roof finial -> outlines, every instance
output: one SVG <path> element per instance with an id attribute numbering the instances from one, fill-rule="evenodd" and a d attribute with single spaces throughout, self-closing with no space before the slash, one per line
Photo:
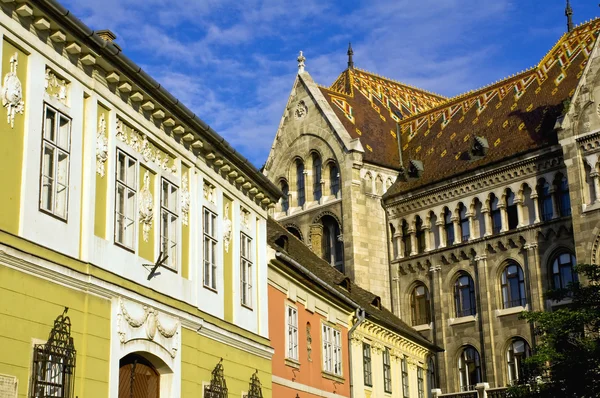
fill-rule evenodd
<path id="1" fill-rule="evenodd" d="M 297 59 L 298 63 L 298 73 L 302 73 L 304 72 L 305 62 L 306 59 L 303 54 L 303 51 L 300 51 Z"/>
<path id="2" fill-rule="evenodd" d="M 348 60 L 348 69 L 354 69 L 353 56 L 353 50 L 351 44 L 352 43 L 349 43 L 348 52 L 347 50 Z"/>
<path id="3" fill-rule="evenodd" d="M 567 1 L 565 12 L 565 16 L 567 17 L 567 26 L 568 32 L 571 32 L 573 29 L 573 20 L 572 22 L 573 9 L 571 8 L 570 1 L 568 0 Z"/>

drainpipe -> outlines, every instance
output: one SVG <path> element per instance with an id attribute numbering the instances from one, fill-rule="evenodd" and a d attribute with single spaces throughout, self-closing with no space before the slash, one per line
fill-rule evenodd
<path id="1" fill-rule="evenodd" d="M 354 331 L 359 327 L 361 323 L 365 321 L 365 310 L 359 307 L 357 308 L 355 313 L 356 317 L 356 321 L 349 331 L 348 334 L 349 361 L 351 368 L 353 363 L 352 358 L 352 349 L 351 336 Z M 349 369 L 350 396 L 350 397 L 354 397 L 353 392 L 353 386 L 352 369 Z"/>

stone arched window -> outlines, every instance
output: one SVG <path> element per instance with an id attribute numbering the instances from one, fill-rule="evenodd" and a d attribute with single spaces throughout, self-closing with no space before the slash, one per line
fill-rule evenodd
<path id="1" fill-rule="evenodd" d="M 470 228 L 470 224 L 468 214 L 468 210 L 466 206 L 462 203 L 460 203 L 458 208 L 460 228 L 461 234 L 461 241 L 466 243 L 469 239 L 471 234 Z"/>
<path id="2" fill-rule="evenodd" d="M 506 356 L 508 371 L 509 384 L 515 384 L 519 381 L 524 379 L 524 360 L 531 356 L 531 350 L 528 343 L 522 338 L 517 337 L 512 339 L 507 349 Z"/>
<path id="3" fill-rule="evenodd" d="M 321 218 L 321 222 L 323 226 L 322 251 L 324 259 L 341 272 L 344 272 L 343 261 L 343 243 L 339 224 L 336 219 L 329 215 L 326 215 Z"/>
<path id="4" fill-rule="evenodd" d="M 489 199 L 490 203 L 490 214 L 492 222 L 492 230 L 494 234 L 499 233 L 502 229 L 502 220 L 501 211 L 499 205 L 499 201 L 497 197 L 493 194 L 491 194 Z"/>
<path id="5" fill-rule="evenodd" d="M 482 382 L 482 377 L 480 357 L 478 351 L 472 346 L 468 345 L 463 347 L 459 356 L 458 363 L 460 386 L 461 391 L 467 391 L 474 390 L 476 385 Z"/>
<path id="6" fill-rule="evenodd" d="M 475 287 L 474 282 L 470 275 L 467 272 L 461 271 L 458 275 L 454 285 L 454 290 L 455 312 L 456 317 L 461 317 L 465 316 L 476 315 L 476 310 Z"/>
<path id="7" fill-rule="evenodd" d="M 363 181 L 364 187 L 364 192 L 368 194 L 374 193 L 373 192 L 373 178 L 371 174 L 372 173 L 367 172 L 364 177 Z"/>
<path id="8" fill-rule="evenodd" d="M 422 254 L 425 250 L 426 245 L 425 242 L 425 231 L 423 226 L 423 222 L 420 216 L 417 216 L 415 222 L 415 229 L 417 245 L 417 252 Z"/>
<path id="9" fill-rule="evenodd" d="M 287 182 L 283 180 L 282 180 L 280 184 L 280 188 L 283 194 L 281 200 L 281 211 L 287 213 L 289 209 L 289 187 Z"/>
<path id="10" fill-rule="evenodd" d="M 547 221 L 553 218 L 552 193 L 550 184 L 543 178 L 539 180 L 538 189 L 538 198 L 542 221 Z"/>
<path id="11" fill-rule="evenodd" d="M 405 256 L 403 257 L 408 257 L 412 251 L 411 239 L 409 231 L 409 226 L 406 220 L 402 220 L 402 240 L 404 251 L 403 255 Z"/>
<path id="12" fill-rule="evenodd" d="M 302 241 L 302 235 L 300 231 L 296 226 L 292 225 L 288 225 L 285 227 L 288 232 L 289 232 L 300 240 Z"/>
<path id="13" fill-rule="evenodd" d="M 431 322 L 430 307 L 430 302 L 429 293 L 427 288 L 424 284 L 420 283 L 412 289 L 411 298 L 412 322 L 413 326 L 425 324 L 429 324 Z"/>
<path id="14" fill-rule="evenodd" d="M 557 189 L 557 196 L 559 207 L 560 216 L 562 217 L 571 215 L 571 206 L 569 193 L 568 182 L 566 177 L 559 173 L 556 178 L 555 182 Z"/>
<path id="15" fill-rule="evenodd" d="M 519 223 L 517 206 L 515 194 L 512 190 L 508 189 L 506 193 L 506 207 L 508 222 L 508 229 L 511 230 L 516 229 Z"/>
<path id="16" fill-rule="evenodd" d="M 321 183 L 322 177 L 322 162 L 321 157 L 316 153 L 312 153 L 312 166 L 313 188 L 313 201 L 319 201 L 322 196 L 322 187 Z"/>
<path id="17" fill-rule="evenodd" d="M 569 284 L 578 281 L 577 275 L 573 268 L 576 263 L 575 256 L 567 252 L 562 252 L 554 257 L 553 261 L 552 261 L 550 270 L 552 281 L 552 289 L 562 289 L 567 288 Z"/>
<path id="18" fill-rule="evenodd" d="M 304 163 L 300 159 L 296 159 L 296 182 L 297 200 L 298 206 L 304 206 L 306 198 L 305 193 L 305 186 Z"/>
<path id="19" fill-rule="evenodd" d="M 503 304 L 503 308 L 508 308 L 522 306 L 526 306 L 526 300 L 524 278 L 523 271 L 520 265 L 514 261 L 510 261 L 505 267 L 501 276 L 501 288 Z"/>
<path id="20" fill-rule="evenodd" d="M 398 257 L 399 252 L 398 249 L 398 240 L 395 236 L 396 232 L 396 229 L 393 224 L 389 223 L 390 229 L 390 233 L 392 248 L 392 253 L 393 259 L 399 258 Z"/>
<path id="21" fill-rule="evenodd" d="M 330 190 L 330 194 L 335 197 L 337 198 L 340 186 L 339 172 L 338 168 L 336 164 L 332 162 L 329 166 L 329 172 Z"/>
<path id="22" fill-rule="evenodd" d="M 376 177 L 375 184 L 376 193 L 377 195 L 381 195 L 384 193 L 383 190 L 383 180 L 380 174 Z"/>
<path id="23" fill-rule="evenodd" d="M 455 242 L 455 238 L 454 227 L 452 219 L 452 213 L 447 207 L 446 209 L 445 207 L 443 216 L 444 218 L 444 229 L 446 240 L 446 245 L 449 246 L 453 245 Z"/>

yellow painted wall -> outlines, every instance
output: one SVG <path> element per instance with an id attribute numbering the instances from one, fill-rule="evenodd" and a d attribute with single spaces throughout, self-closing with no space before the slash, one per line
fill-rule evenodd
<path id="1" fill-rule="evenodd" d="M 182 328 L 182 370 L 181 397 L 202 397 L 202 382 L 210 383 L 211 373 L 222 357 L 225 376 L 230 398 L 241 397 L 241 391 L 247 392 L 252 374 L 258 369 L 258 376 L 261 382 L 263 398 L 272 398 L 271 376 L 271 362 L 248 353 L 206 338 L 191 330 Z"/>
<path id="2" fill-rule="evenodd" d="M 75 396 L 90 398 L 108 398 L 110 338 L 110 301 L 70 289 L 48 281 L 0 265 L 0 374 L 18 376 L 18 398 L 25 398 L 28 392 L 33 348 L 32 339 L 47 340 L 54 321 L 63 311 L 65 306 L 69 307 L 68 315 L 71 319 L 72 329 L 71 333 L 77 353 L 76 364 Z"/>
<path id="3" fill-rule="evenodd" d="M 23 114 L 15 114 L 14 127 L 7 120 L 7 108 L 0 108 L 0 186 L 2 190 L 0 197 L 0 228 L 17 235 L 19 228 L 22 167 L 24 147 L 24 124 L 27 108 Z M 22 85 L 23 99 L 26 105 L 27 73 L 28 56 L 4 39 L 2 58 L 2 80 L 11 70 L 10 58 L 16 53 L 18 62 L 17 75 Z M 42 126 L 36 126 L 35 131 L 40 131 Z"/>
<path id="4" fill-rule="evenodd" d="M 232 234 L 228 253 L 225 249 L 225 244 L 223 244 L 223 268 L 224 290 L 224 319 L 229 322 L 233 322 L 233 294 L 234 290 L 233 281 L 233 246 L 235 239 L 233 231 Z M 231 220 L 232 220 L 232 208 L 233 204 L 232 200 L 225 196 L 223 196 L 223 215 Z"/>
<path id="5" fill-rule="evenodd" d="M 138 222 L 138 255 L 143 258 L 152 262 L 154 262 L 155 245 L 154 232 L 155 227 L 160 224 L 160 213 L 156 211 L 148 234 L 148 241 L 144 241 L 143 224 Z M 139 172 L 139 182 L 138 201 L 144 187 L 144 177 L 147 171 L 150 179 L 149 186 L 149 190 L 152 195 L 153 201 L 155 197 L 155 175 L 148 169 L 142 165 L 140 165 Z M 159 208 L 157 203 L 154 203 L 155 210 Z"/>
<path id="6" fill-rule="evenodd" d="M 106 239 L 106 218 L 108 194 L 108 173 L 109 165 L 112 161 L 110 154 L 105 164 L 105 175 L 101 176 L 95 172 L 96 180 L 95 212 L 94 221 L 94 234 L 99 237 Z M 108 127 L 109 125 L 109 111 L 105 108 L 99 105 L 97 110 L 98 114 L 96 124 L 99 125 L 101 117 L 103 114 Z"/>
<path id="7" fill-rule="evenodd" d="M 181 274 L 183 278 L 189 279 L 189 268 L 190 246 L 190 218 L 188 215 L 188 225 L 181 224 L 182 226 L 182 232 L 181 243 L 182 247 L 181 254 Z M 191 181 L 189 174 L 189 168 L 182 165 L 181 169 L 182 177 L 185 175 L 187 176 L 188 184 L 187 188 L 188 192 L 191 192 L 191 189 L 189 181 Z"/>

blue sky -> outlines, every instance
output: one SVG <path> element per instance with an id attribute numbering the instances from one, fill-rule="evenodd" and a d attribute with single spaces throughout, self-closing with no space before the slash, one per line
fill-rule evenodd
<path id="1" fill-rule="evenodd" d="M 317 83 L 328 86 L 346 67 L 348 41 L 353 42 L 355 66 L 415 86 L 448 96 L 452 96 L 480 87 L 537 64 L 566 30 L 565 4 L 564 0 L 400 0 L 342 1 L 314 0 L 59 0 L 70 10 L 93 29 L 110 29 L 118 36 L 117 41 L 127 55 L 182 101 L 259 168 L 265 161 L 297 72 L 296 58 L 300 49 L 307 56 L 306 69 Z M 600 14 L 597 0 L 571 0 L 575 23 L 579 24 Z"/>

